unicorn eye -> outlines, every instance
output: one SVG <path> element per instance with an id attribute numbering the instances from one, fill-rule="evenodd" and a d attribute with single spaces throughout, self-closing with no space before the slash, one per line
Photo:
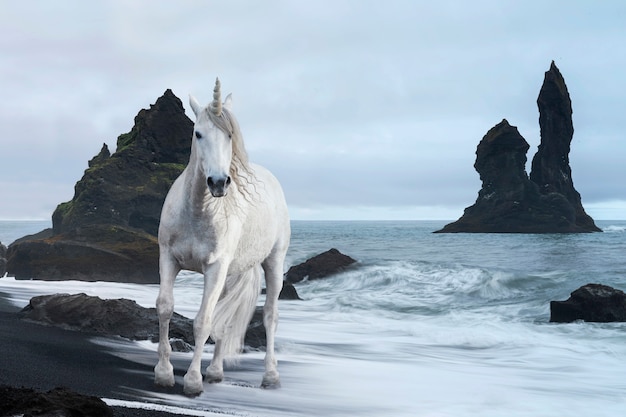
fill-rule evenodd
<path id="1" fill-rule="evenodd" d="M 195 136 L 197 139 L 201 139 L 203 137 L 201 133 L 199 131 L 195 131 Z"/>

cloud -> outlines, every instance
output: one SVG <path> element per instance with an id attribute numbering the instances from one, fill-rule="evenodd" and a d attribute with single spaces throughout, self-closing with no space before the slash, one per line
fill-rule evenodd
<path id="1" fill-rule="evenodd" d="M 174 2 L 116 1 L 97 3 L 66 1 L 3 4 L 0 19 L 0 81 L 6 99 L 0 102 L 0 140 L 3 146 L 0 173 L 10 199 L 21 182 L 48 179 L 55 187 L 41 187 L 71 196 L 73 186 L 104 141 L 113 149 L 118 135 L 131 129 L 134 116 L 170 87 L 186 103 L 189 92 L 208 103 L 215 75 L 220 77 L 224 90 L 234 93 L 235 107 L 252 159 L 273 169 L 282 181 L 291 204 L 303 214 L 310 206 L 321 218 L 339 213 L 391 212 L 393 207 L 450 207 L 459 211 L 473 203 L 481 183 L 473 167 L 476 146 L 488 129 L 506 117 L 530 143 L 529 161 L 539 142 L 537 95 L 550 61 L 555 59 L 565 78 L 573 101 L 575 134 L 571 157 L 575 183 L 586 203 L 626 198 L 619 177 L 624 178 L 621 117 L 625 109 L 626 78 L 622 74 L 626 61 L 623 51 L 626 29 L 621 21 L 626 4 L 615 0 L 598 3 L 558 1 L 501 2 L 496 0 L 471 2 L 357 1 L 282 2 L 277 0 L 260 3 L 185 1 Z M 65 201 L 53 195 L 41 199 Z M 416 208 L 416 217 L 426 215 Z"/>

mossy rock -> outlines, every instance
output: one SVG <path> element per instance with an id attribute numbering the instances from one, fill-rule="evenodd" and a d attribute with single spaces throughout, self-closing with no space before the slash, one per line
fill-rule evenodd
<path id="1" fill-rule="evenodd" d="M 80 230 L 84 225 L 109 224 L 137 228 L 156 236 L 158 229 L 161 208 L 167 193 L 173 182 L 183 171 L 189 159 L 193 122 L 186 116 L 181 101 L 168 89 L 150 109 L 140 111 L 135 118 L 135 123 L 131 131 L 118 137 L 116 153 L 110 155 L 105 144 L 99 154 L 89 161 L 89 168 L 85 170 L 83 177 L 76 183 L 74 198 L 70 201 L 59 204 L 53 215 L 53 229 L 56 235 Z"/>
<path id="2" fill-rule="evenodd" d="M 72 200 L 59 204 L 52 217 L 53 228 L 36 235 L 20 239 L 12 244 L 7 253 L 7 272 L 19 279 L 63 280 L 67 279 L 157 283 L 159 279 L 158 270 L 158 246 L 157 237 L 161 209 L 169 188 L 184 169 L 189 159 L 193 122 L 186 116 L 181 101 L 168 89 L 150 108 L 138 111 L 132 131 L 118 136 L 116 152 L 111 155 L 106 145 L 90 160 L 82 178 L 75 184 L 75 194 Z"/>

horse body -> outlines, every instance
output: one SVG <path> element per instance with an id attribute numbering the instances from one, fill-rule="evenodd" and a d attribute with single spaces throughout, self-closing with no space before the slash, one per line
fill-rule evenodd
<path id="1" fill-rule="evenodd" d="M 289 218 L 283 192 L 276 178 L 263 167 L 248 163 L 238 127 L 230 110 L 230 95 L 219 111 L 228 122 L 215 118 L 216 99 L 210 108 L 202 108 L 191 98 L 191 105 L 197 117 L 189 164 L 171 187 L 163 206 L 159 234 L 161 284 L 157 304 L 160 326 L 159 361 L 155 368 L 155 383 L 171 387 L 174 383 L 173 367 L 170 362 L 169 323 L 174 307 L 173 288 L 175 277 L 182 268 L 204 274 L 204 290 L 203 299 L 194 323 L 195 350 L 192 360 L 184 379 L 184 392 L 191 395 L 202 393 L 201 357 L 204 344 L 211 334 L 216 341 L 213 360 L 205 372 L 208 382 L 219 382 L 223 377 L 223 360 L 241 348 L 247 326 L 254 311 L 259 292 L 262 269 L 265 274 L 267 293 L 264 309 L 264 322 L 267 334 L 265 369 L 262 387 L 274 387 L 280 384 L 274 352 L 274 336 L 278 318 L 277 301 L 282 285 L 283 265 L 290 238 Z M 219 80 L 215 85 L 219 102 Z"/>

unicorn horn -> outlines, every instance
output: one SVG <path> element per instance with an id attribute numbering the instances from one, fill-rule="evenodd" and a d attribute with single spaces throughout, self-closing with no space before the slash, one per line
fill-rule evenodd
<path id="1" fill-rule="evenodd" d="M 222 112 L 221 94 L 220 89 L 221 84 L 220 83 L 219 78 L 216 78 L 216 80 L 213 95 L 213 100 L 211 104 L 211 110 L 216 116 L 220 116 Z"/>

